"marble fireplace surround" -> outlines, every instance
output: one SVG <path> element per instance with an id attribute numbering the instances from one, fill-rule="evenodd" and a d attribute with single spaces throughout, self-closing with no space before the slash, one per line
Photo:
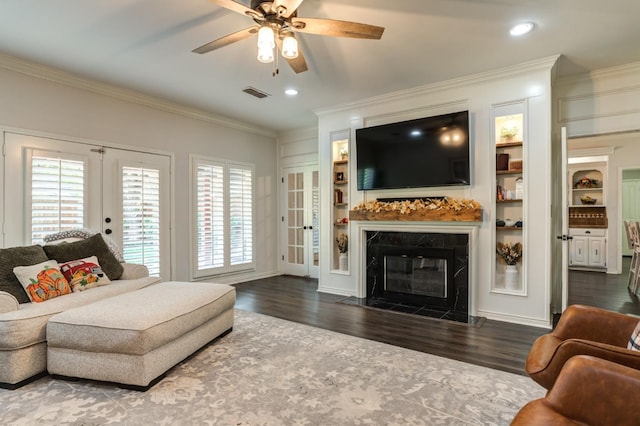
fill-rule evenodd
<path id="1" fill-rule="evenodd" d="M 469 316 L 477 316 L 477 232 L 478 226 L 460 222 L 434 223 L 399 221 L 351 221 L 357 241 L 358 250 L 353 250 L 352 254 L 356 257 L 351 264 L 356 265 L 357 293 L 357 298 L 365 298 L 367 294 L 367 232 L 389 232 L 451 234 L 466 234 L 468 238 L 469 255 L 468 260 L 468 299 L 467 303 Z"/>

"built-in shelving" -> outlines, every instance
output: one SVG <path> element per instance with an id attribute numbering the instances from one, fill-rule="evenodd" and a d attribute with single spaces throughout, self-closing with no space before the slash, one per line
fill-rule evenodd
<path id="1" fill-rule="evenodd" d="M 349 225 L 348 221 L 349 213 L 349 182 L 348 178 L 349 166 L 349 141 L 345 139 L 332 141 L 332 155 L 333 165 L 332 170 L 333 196 L 332 223 L 333 221 L 332 243 L 332 270 L 337 271 L 348 271 L 348 256 L 345 260 L 348 252 L 341 257 L 335 240 L 343 234 L 349 236 Z"/>
<path id="2" fill-rule="evenodd" d="M 495 107 L 493 111 L 494 121 L 493 125 L 496 167 L 495 168 L 495 206 L 494 211 L 496 248 L 499 244 L 514 244 L 519 243 L 523 248 L 524 228 L 524 202 L 526 195 L 524 188 L 524 147 L 525 143 L 524 124 L 524 106 L 520 104 L 512 104 L 505 106 Z M 492 285 L 492 292 L 521 295 L 526 293 L 523 269 L 523 261 L 526 254 L 523 249 L 523 256 L 515 266 L 508 266 L 501 256 L 496 254 L 494 281 Z M 498 221 L 510 223 L 522 221 L 523 226 L 498 226 Z"/>

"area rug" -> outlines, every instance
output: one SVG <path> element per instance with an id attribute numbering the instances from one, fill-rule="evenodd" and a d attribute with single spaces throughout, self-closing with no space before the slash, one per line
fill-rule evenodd
<path id="1" fill-rule="evenodd" d="M 237 309 L 233 332 L 205 348 L 171 370 L 164 379 L 145 393 L 121 389 L 111 384 L 83 381 L 63 381 L 45 377 L 14 391 L 0 390 L 0 425 L 196 425 L 507 425 L 520 407 L 529 401 L 544 396 L 544 390 L 529 378 L 316 328 Z"/>

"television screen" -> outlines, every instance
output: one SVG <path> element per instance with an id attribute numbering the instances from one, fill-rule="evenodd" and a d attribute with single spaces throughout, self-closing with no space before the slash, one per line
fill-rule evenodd
<path id="1" fill-rule="evenodd" d="M 429 187 L 459 185 L 470 185 L 469 138 L 469 120 L 468 111 L 447 114 L 364 128 L 356 130 L 357 190 Z"/>

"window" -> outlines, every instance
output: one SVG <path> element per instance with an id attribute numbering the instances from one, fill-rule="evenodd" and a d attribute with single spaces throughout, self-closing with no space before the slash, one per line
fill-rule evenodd
<path id="1" fill-rule="evenodd" d="M 253 180 L 254 170 L 253 166 L 196 157 L 192 157 L 192 167 L 194 174 L 192 183 L 194 206 L 194 252 L 193 273 L 194 277 L 202 277 L 215 274 L 251 269 L 255 267 L 253 248 L 254 234 L 253 223 Z"/>
<path id="2" fill-rule="evenodd" d="M 149 270 L 150 276 L 160 276 L 160 237 L 161 233 L 160 224 L 160 170 L 138 167 L 122 167 L 122 237 L 123 241 L 122 248 L 125 262 L 144 264 Z"/>
<path id="3" fill-rule="evenodd" d="M 30 188 L 31 193 L 30 214 L 31 219 L 30 236 L 32 244 L 42 244 L 46 235 L 70 229 L 84 227 L 85 220 L 84 213 L 85 201 L 84 197 L 85 187 L 85 161 L 66 158 L 61 158 L 53 153 L 29 150 L 31 159 Z"/>

